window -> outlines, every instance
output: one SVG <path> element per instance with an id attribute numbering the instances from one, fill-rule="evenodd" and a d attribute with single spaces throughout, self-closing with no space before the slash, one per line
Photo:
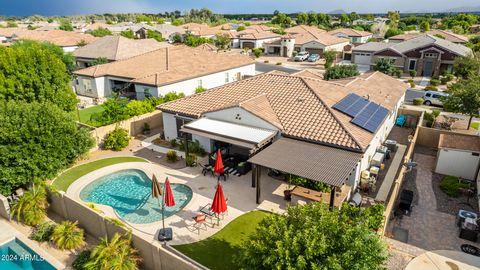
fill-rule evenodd
<path id="1" fill-rule="evenodd" d="M 177 136 L 179 138 L 184 138 L 184 137 L 186 133 L 187 139 L 188 140 L 192 140 L 192 134 L 188 133 L 181 132 L 180 130 L 182 126 L 192 121 L 184 119 L 178 118 L 176 118 Z"/>
<path id="2" fill-rule="evenodd" d="M 197 82 L 197 86 L 200 87 L 204 87 L 202 85 L 202 81 L 200 78 Z"/>
<path id="3" fill-rule="evenodd" d="M 83 79 L 83 84 L 85 92 L 91 93 L 92 91 L 92 84 L 91 80 L 87 79 Z"/>
<path id="4" fill-rule="evenodd" d="M 438 54 L 436 53 L 425 53 L 424 56 L 426 58 L 437 58 Z"/>
<path id="5" fill-rule="evenodd" d="M 432 94 L 428 93 L 424 96 L 429 97 L 431 97 L 431 95 Z"/>
<path id="6" fill-rule="evenodd" d="M 441 96 L 437 94 L 433 94 L 432 97 L 437 99 L 441 97 Z"/>
<path id="7" fill-rule="evenodd" d="M 228 83 L 229 81 L 229 72 L 225 72 L 225 83 Z"/>
<path id="8" fill-rule="evenodd" d="M 409 61 L 409 70 L 415 70 L 416 66 L 416 60 L 412 59 L 410 60 Z"/>

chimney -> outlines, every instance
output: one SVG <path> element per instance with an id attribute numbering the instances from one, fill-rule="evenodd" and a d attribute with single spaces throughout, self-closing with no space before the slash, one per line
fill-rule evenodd
<path id="1" fill-rule="evenodd" d="M 166 51 L 166 69 L 168 72 L 169 68 L 169 49 L 167 46 Z"/>

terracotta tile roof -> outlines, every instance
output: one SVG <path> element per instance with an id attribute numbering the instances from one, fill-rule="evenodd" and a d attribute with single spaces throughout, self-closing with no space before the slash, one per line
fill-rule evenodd
<path id="1" fill-rule="evenodd" d="M 26 39 L 44 42 L 50 42 L 60 47 L 75 46 L 79 43 L 83 41 L 88 44 L 98 39 L 88 34 L 58 30 L 41 31 L 37 30 L 29 30 L 18 28 L 8 28 L 0 29 L 0 36 L 4 36 L 11 37 L 14 35 L 16 40 L 22 39 Z"/>
<path id="2" fill-rule="evenodd" d="M 236 36 L 241 39 L 259 40 L 262 39 L 279 38 L 282 36 L 281 35 L 268 31 L 262 31 L 252 30 L 246 29 L 246 30 L 238 32 Z"/>
<path id="3" fill-rule="evenodd" d="M 480 137 L 472 135 L 454 134 L 440 134 L 438 148 L 447 148 L 463 150 L 471 151 L 480 152 Z"/>
<path id="4" fill-rule="evenodd" d="M 332 35 L 342 33 L 348 36 L 356 37 L 360 37 L 371 36 L 372 34 L 372 33 L 365 31 L 358 30 L 349 28 L 339 28 L 341 29 L 337 29 L 327 32 Z"/>
<path id="5" fill-rule="evenodd" d="M 303 77 L 306 78 L 323 79 L 323 76 L 319 71 L 310 69 L 303 69 L 303 70 L 290 74 L 293 76 Z"/>
<path id="6" fill-rule="evenodd" d="M 371 100 L 378 102 L 388 109 L 392 109 L 402 96 L 407 88 L 405 84 L 389 76 L 379 73 L 370 73 L 364 76 L 341 82 L 320 80 L 318 79 L 272 73 L 266 73 L 245 80 L 232 83 L 175 101 L 160 105 L 159 109 L 166 112 L 175 113 L 197 118 L 205 113 L 235 106 L 242 107 L 274 125 L 280 128 L 284 135 L 302 140 L 313 141 L 342 148 L 359 151 L 364 150 L 372 140 L 374 135 L 350 123 L 351 118 L 330 108 L 352 91 L 360 95 L 369 95 Z M 275 114 L 276 118 L 271 115 Z"/>
<path id="7" fill-rule="evenodd" d="M 140 39 L 138 40 L 130 39 L 120 36 L 105 36 L 93 42 L 74 51 L 74 56 L 78 58 L 82 58 L 95 59 L 100 57 L 104 57 L 111 61 L 115 61 L 128 58 L 142 54 L 164 47 L 172 46 L 165 42 L 161 43 L 151 39 Z"/>
<path id="8" fill-rule="evenodd" d="M 349 42 L 348 39 L 341 38 L 328 34 L 325 30 L 310 26 L 301 25 L 285 29 L 285 31 L 288 35 L 288 37 L 295 38 L 295 45 L 301 45 L 312 41 L 316 41 L 326 46 L 342 43 Z"/>
<path id="9" fill-rule="evenodd" d="M 134 82 L 141 84 L 158 86 L 205 75 L 242 66 L 253 64 L 254 62 L 250 57 L 239 54 L 230 54 L 218 53 L 185 46 L 172 46 L 163 48 L 130 58 L 106 64 L 90 67 L 73 72 L 77 75 L 93 77 L 113 76 L 131 79 Z"/>
<path id="10" fill-rule="evenodd" d="M 456 34 L 450 31 L 437 29 L 435 29 L 424 33 L 410 33 L 398 35 L 389 38 L 389 39 L 394 40 L 402 40 L 404 41 L 409 40 L 422 35 L 428 34 L 433 36 L 438 35 L 444 37 L 446 41 L 447 40 L 454 43 L 467 43 L 469 39 L 465 36 Z"/>
<path id="11" fill-rule="evenodd" d="M 286 33 L 291 34 L 296 34 L 309 33 L 313 35 L 315 35 L 321 33 L 325 33 L 326 31 L 322 29 L 316 27 L 303 25 L 299 25 L 297 26 L 291 27 L 284 30 Z"/>

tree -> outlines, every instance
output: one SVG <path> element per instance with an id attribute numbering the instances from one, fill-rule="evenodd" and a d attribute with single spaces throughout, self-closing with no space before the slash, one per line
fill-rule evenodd
<path id="1" fill-rule="evenodd" d="M 397 28 L 389 28 L 386 32 L 384 36 L 385 38 L 386 39 L 387 39 L 393 36 L 399 35 L 404 33 L 403 31 Z"/>
<path id="2" fill-rule="evenodd" d="M 112 35 L 112 33 L 109 29 L 105 28 L 98 28 L 90 32 L 91 35 L 97 37 L 102 37 Z"/>
<path id="3" fill-rule="evenodd" d="M 65 66 L 61 59 L 53 51 L 58 49 L 50 44 L 21 42 L 21 44 L 12 46 L 11 48 L 0 46 L 0 100 L 23 100 L 29 102 L 37 101 L 42 102 L 51 102 L 66 111 L 72 111 L 76 108 L 77 99 L 70 86 L 70 78 Z"/>
<path id="4" fill-rule="evenodd" d="M 464 56 L 455 58 L 453 71 L 456 76 L 464 79 L 468 79 L 470 75 L 479 75 L 480 73 L 480 55 L 478 54 L 474 54 L 472 55 Z"/>
<path id="5" fill-rule="evenodd" d="M 230 36 L 226 33 L 217 33 L 215 37 L 215 44 L 218 48 L 225 49 L 229 47 L 230 47 Z"/>
<path id="6" fill-rule="evenodd" d="M 430 24 L 429 22 L 424 20 L 424 21 L 421 22 L 419 26 L 421 31 L 423 32 L 427 32 L 430 31 Z"/>
<path id="7" fill-rule="evenodd" d="M 115 129 L 106 135 L 104 142 L 104 148 L 107 149 L 115 151 L 120 151 L 127 147 L 129 143 L 130 137 L 127 130 L 122 128 L 116 127 Z"/>
<path id="8" fill-rule="evenodd" d="M 332 80 L 346 78 L 357 76 L 359 75 L 358 68 L 357 70 L 357 65 L 336 65 L 336 66 L 328 68 L 325 73 L 324 75 L 324 79 L 327 80 Z"/>
<path id="9" fill-rule="evenodd" d="M 60 224 L 53 230 L 52 239 L 58 249 L 62 250 L 75 250 L 85 245 L 84 236 L 84 231 L 77 227 L 78 222 L 65 221 Z"/>
<path id="10" fill-rule="evenodd" d="M 143 14 L 136 16 L 136 22 L 139 23 L 143 23 L 143 22 L 147 23 L 147 24 L 152 22 L 152 19 L 150 17 Z"/>
<path id="11" fill-rule="evenodd" d="M 134 32 L 131 29 L 127 30 L 121 31 L 120 35 L 126 38 L 133 39 L 135 38 L 135 36 Z"/>
<path id="12" fill-rule="evenodd" d="M 349 24 L 350 22 L 350 17 L 346 14 L 341 14 L 340 17 L 340 21 L 343 26 L 344 24 L 344 26 Z"/>
<path id="13" fill-rule="evenodd" d="M 386 269 L 385 264 L 388 258 L 388 253 L 386 245 L 378 235 L 372 231 L 371 227 L 377 225 L 378 214 L 375 219 L 370 221 L 370 216 L 356 208 L 346 205 L 342 206 L 342 210 L 329 211 L 328 206 L 321 203 L 308 203 L 310 204 L 288 207 L 286 215 L 272 215 L 262 220 L 256 230 L 250 238 L 241 244 L 237 261 L 238 265 L 245 269 L 340 269 L 363 270 Z"/>
<path id="14" fill-rule="evenodd" d="M 376 61 L 374 68 L 374 70 L 379 71 L 383 73 L 388 75 L 392 75 L 395 73 L 396 69 L 394 63 L 394 59 L 380 58 Z"/>
<path id="15" fill-rule="evenodd" d="M 161 33 L 153 30 L 148 29 L 150 30 L 147 30 L 147 37 L 150 38 L 154 39 L 159 42 L 162 42 L 166 40 L 163 38 Z"/>
<path id="16" fill-rule="evenodd" d="M 290 26 L 292 22 L 291 18 L 285 14 L 281 13 L 279 13 L 273 17 L 271 21 L 273 24 L 277 24 L 280 25 L 285 28 L 290 27 Z"/>
<path id="17" fill-rule="evenodd" d="M 471 123 L 473 117 L 479 117 L 480 103 L 480 77 L 477 73 L 476 75 L 472 75 L 467 79 L 461 79 L 457 82 L 448 86 L 448 90 L 449 96 L 445 98 L 443 102 L 445 109 L 453 112 L 465 114 L 469 116 L 468 126 L 467 129 L 470 129 Z"/>
<path id="18" fill-rule="evenodd" d="M 208 43 L 213 43 L 213 41 L 212 39 L 203 37 L 197 36 L 191 34 L 187 34 L 184 41 L 185 45 L 192 47 L 196 47 L 203 44 Z"/>
<path id="19" fill-rule="evenodd" d="M 296 23 L 302 25 L 302 24 L 304 25 L 308 23 L 308 14 L 303 12 L 298 14 L 296 19 Z"/>
<path id="20" fill-rule="evenodd" d="M 45 185 L 36 185 L 31 189 L 25 192 L 23 196 L 18 200 L 13 203 L 12 208 L 12 216 L 16 217 L 17 220 L 23 222 L 28 225 L 33 226 L 37 225 L 43 222 L 45 218 L 48 205 L 46 194 Z"/>
<path id="21" fill-rule="evenodd" d="M 331 67 L 336 58 L 337 54 L 337 52 L 335 51 L 326 51 L 324 52 L 323 53 L 323 57 L 325 60 L 325 68 L 327 69 Z"/>
<path id="22" fill-rule="evenodd" d="M 68 113 L 49 102 L 40 103 L 36 102 L 27 103 L 23 101 L 0 102 L 0 193 L 7 195 L 20 186 L 33 182 L 37 183 L 55 177 L 59 171 L 65 168 L 82 155 L 86 154 L 93 145 L 94 141 L 89 131 L 78 126 L 72 113 Z"/>
<path id="23" fill-rule="evenodd" d="M 235 30 L 238 32 L 246 30 L 246 27 L 242 25 L 240 26 Z"/>
<path id="24" fill-rule="evenodd" d="M 353 21 L 359 19 L 360 17 L 356 12 L 352 12 L 349 14 L 349 18 L 352 23 Z"/>
<path id="25" fill-rule="evenodd" d="M 389 25 L 393 28 L 396 28 L 400 19 L 400 13 L 397 11 L 388 11 L 388 18 L 390 22 L 389 21 Z"/>
<path id="26" fill-rule="evenodd" d="M 101 58 L 97 58 L 92 61 L 88 63 L 88 66 L 92 66 L 104 64 L 109 63 L 108 59 L 104 57 L 99 57 Z"/>
<path id="27" fill-rule="evenodd" d="M 9 28 L 14 28 L 18 27 L 18 24 L 14 21 L 7 21 L 6 27 Z"/>
<path id="28" fill-rule="evenodd" d="M 59 29 L 65 31 L 73 31 L 74 29 L 70 21 L 65 19 L 63 20 L 61 20 L 60 23 Z"/>
<path id="29" fill-rule="evenodd" d="M 138 255 L 138 251 L 132 247 L 131 234 L 127 237 L 123 237 L 116 232 L 110 241 L 107 237 L 101 239 L 100 244 L 95 247 L 92 252 L 89 261 L 83 266 L 87 270 L 109 269 L 126 270 L 135 270 L 139 269 L 139 264 L 142 258 Z"/>
<path id="30" fill-rule="evenodd" d="M 474 52 L 480 52 L 480 36 L 478 35 L 473 37 L 472 37 L 467 44 L 467 46 L 471 48 Z"/>

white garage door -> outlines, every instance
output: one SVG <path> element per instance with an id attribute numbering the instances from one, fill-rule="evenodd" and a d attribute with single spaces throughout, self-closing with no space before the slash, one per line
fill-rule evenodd
<path id="1" fill-rule="evenodd" d="M 354 53 L 354 63 L 358 65 L 369 65 L 371 64 L 371 60 L 372 56 L 370 53 Z"/>

